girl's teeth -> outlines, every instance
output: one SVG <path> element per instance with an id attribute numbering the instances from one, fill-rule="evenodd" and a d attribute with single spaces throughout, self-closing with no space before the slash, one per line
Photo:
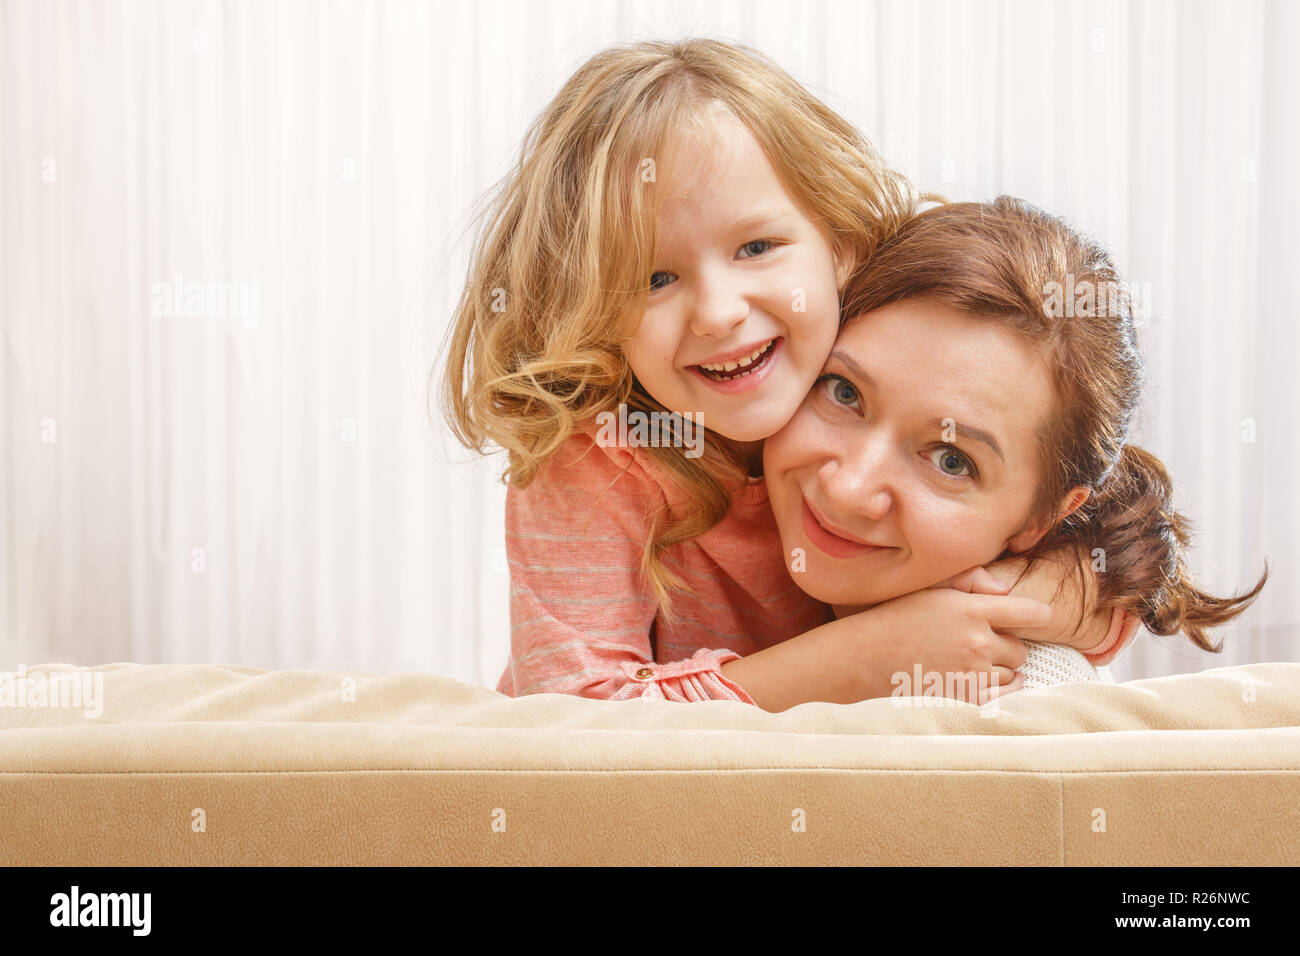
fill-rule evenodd
<path id="1" fill-rule="evenodd" d="M 720 372 L 730 372 L 739 367 L 745 367 L 754 363 L 765 353 L 769 350 L 775 340 L 770 340 L 751 355 L 733 362 L 728 362 L 720 364 L 704 364 L 699 367 L 709 371 Z"/>

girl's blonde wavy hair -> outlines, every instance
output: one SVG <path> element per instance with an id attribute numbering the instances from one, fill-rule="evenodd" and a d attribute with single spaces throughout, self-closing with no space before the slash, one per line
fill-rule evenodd
<path id="1" fill-rule="evenodd" d="M 503 481 L 525 488 L 552 454 L 574 433 L 621 403 L 646 412 L 667 411 L 637 383 L 622 351 L 644 312 L 656 239 L 658 203 L 653 160 L 684 134 L 707 131 L 709 106 L 720 103 L 744 123 L 763 150 L 789 195 L 853 265 L 867 258 L 880 241 L 907 220 L 920 201 L 905 178 L 891 170 L 858 131 L 763 54 L 744 46 L 708 39 L 643 42 L 606 49 L 582 65 L 529 128 L 516 167 L 498 183 L 480 221 L 471 267 L 449 333 L 441 402 L 453 432 L 466 447 L 483 453 L 493 443 L 509 454 Z M 670 589 L 682 582 L 664 563 L 664 549 L 707 531 L 724 517 L 746 468 L 728 442 L 706 441 L 703 456 L 687 459 L 680 448 L 643 448 L 689 501 L 683 512 L 650 514 L 642 568 L 663 614 L 671 619 Z"/>

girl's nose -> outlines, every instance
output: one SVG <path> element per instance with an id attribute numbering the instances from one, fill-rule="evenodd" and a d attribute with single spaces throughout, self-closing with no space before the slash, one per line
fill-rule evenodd
<path id="1" fill-rule="evenodd" d="M 699 337 L 724 338 L 749 316 L 749 305 L 740 283 L 715 274 L 704 274 L 699 278 L 694 305 L 690 321 L 690 331 Z"/>

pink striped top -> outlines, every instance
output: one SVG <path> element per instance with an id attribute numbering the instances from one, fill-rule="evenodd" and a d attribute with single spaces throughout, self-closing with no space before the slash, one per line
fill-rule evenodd
<path id="1" fill-rule="evenodd" d="M 651 592 L 641 581 L 640 562 L 649 511 L 682 501 L 643 450 L 597 445 L 593 433 L 578 433 L 549 460 L 526 489 L 507 488 L 506 545 L 511 577 L 511 659 L 496 688 L 502 694 L 564 693 L 598 699 L 659 698 L 682 702 L 727 698 L 755 704 L 746 692 L 719 672 L 720 665 L 794 637 L 833 619 L 831 608 L 805 594 L 790 577 L 763 478 L 749 480 L 723 521 L 702 535 L 669 548 L 666 562 L 691 588 L 673 593 L 674 622 L 670 625 L 658 614 Z M 1117 611 L 1107 640 L 1085 656 L 1095 665 L 1111 660 L 1136 629 L 1137 620 Z"/>

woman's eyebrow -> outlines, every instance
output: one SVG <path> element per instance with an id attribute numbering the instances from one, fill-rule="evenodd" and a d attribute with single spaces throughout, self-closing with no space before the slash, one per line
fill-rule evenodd
<path id="1" fill-rule="evenodd" d="M 1005 457 L 996 439 L 989 433 L 983 430 L 956 422 L 951 419 L 940 419 L 936 418 L 927 423 L 935 427 L 941 429 L 947 428 L 949 422 L 955 423 L 956 432 L 960 436 L 984 443 L 1005 463 Z"/>
<path id="2" fill-rule="evenodd" d="M 832 351 L 830 358 L 835 359 L 848 368 L 859 384 L 865 385 L 877 389 L 877 383 L 864 368 L 842 351 Z"/>

